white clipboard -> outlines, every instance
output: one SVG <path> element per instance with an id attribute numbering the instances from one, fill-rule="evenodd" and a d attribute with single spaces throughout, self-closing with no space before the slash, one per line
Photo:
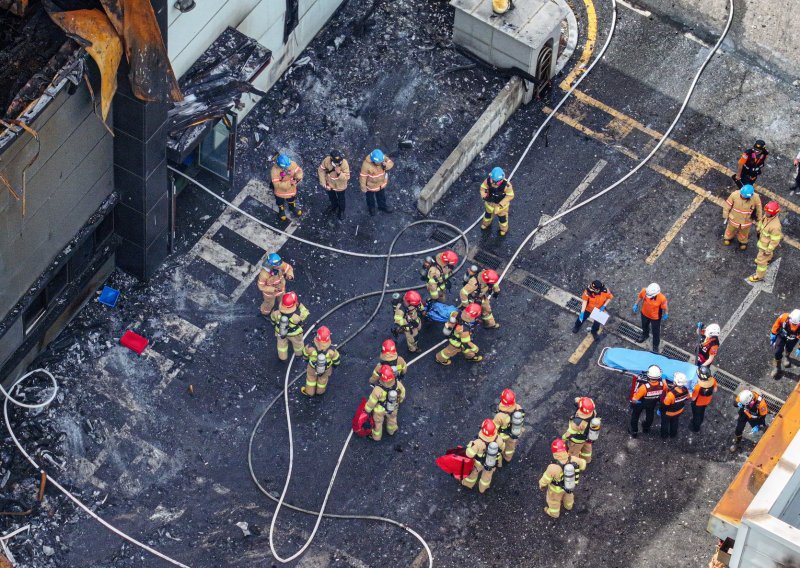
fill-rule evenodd
<path id="1" fill-rule="evenodd" d="M 607 312 L 599 310 L 598 308 L 594 308 L 591 313 L 589 317 L 590 320 L 598 323 L 601 325 L 605 325 L 609 319 L 610 315 Z"/>

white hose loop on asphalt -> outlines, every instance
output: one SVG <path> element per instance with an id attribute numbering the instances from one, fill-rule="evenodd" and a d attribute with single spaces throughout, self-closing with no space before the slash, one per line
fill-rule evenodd
<path id="1" fill-rule="evenodd" d="M 49 378 L 53 385 L 53 390 L 49 397 L 44 402 L 31 404 L 25 403 L 16 399 L 7 391 L 3 387 L 0 383 L 0 392 L 4 396 L 6 401 L 10 401 L 17 406 L 28 409 L 42 409 L 49 405 L 56 397 L 58 390 L 58 384 L 54 376 L 46 369 L 40 368 L 29 372 L 22 376 L 16 381 L 13 384 L 9 390 L 11 390 L 26 379 L 31 376 L 38 373 L 43 373 Z"/>

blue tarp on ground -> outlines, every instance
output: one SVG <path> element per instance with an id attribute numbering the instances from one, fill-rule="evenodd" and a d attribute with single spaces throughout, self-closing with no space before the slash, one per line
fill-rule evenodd
<path id="1" fill-rule="evenodd" d="M 634 374 L 645 372 L 650 365 L 658 365 L 662 370 L 662 377 L 671 382 L 675 372 L 683 372 L 687 377 L 689 390 L 692 390 L 697 382 L 697 367 L 693 364 L 681 361 L 673 360 L 661 355 L 646 351 L 623 348 L 607 348 L 602 352 L 601 362 L 604 366 Z"/>
<path id="2" fill-rule="evenodd" d="M 455 306 L 444 304 L 440 302 L 432 302 L 427 306 L 426 317 L 432 321 L 441 322 L 446 322 L 449 318 L 452 312 L 457 312 L 458 308 Z"/>

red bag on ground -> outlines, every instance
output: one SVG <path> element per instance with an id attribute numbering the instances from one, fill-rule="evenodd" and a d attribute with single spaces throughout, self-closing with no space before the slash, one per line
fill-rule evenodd
<path id="1" fill-rule="evenodd" d="M 474 459 L 466 457 L 466 450 L 462 445 L 455 448 L 448 449 L 444 455 L 437 458 L 436 463 L 442 470 L 451 475 L 460 481 L 471 473 L 474 465 Z"/>
<path id="2" fill-rule="evenodd" d="M 371 434 L 374 424 L 374 420 L 371 415 L 364 411 L 367 400 L 366 397 L 362 397 L 362 400 L 357 409 L 352 422 L 353 433 L 361 437 L 365 437 Z"/>
<path id="3" fill-rule="evenodd" d="M 149 343 L 148 339 L 130 330 L 127 330 L 120 339 L 120 344 L 130 349 L 140 355 L 145 349 Z"/>

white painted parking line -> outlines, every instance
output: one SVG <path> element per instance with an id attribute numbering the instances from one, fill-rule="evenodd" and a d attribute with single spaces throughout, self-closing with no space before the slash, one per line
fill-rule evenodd
<path id="1" fill-rule="evenodd" d="M 685 32 L 684 37 L 706 48 L 710 49 L 712 47 L 711 46 L 690 32 Z"/>
<path id="2" fill-rule="evenodd" d="M 191 345 L 194 342 L 197 335 L 203 332 L 202 330 L 190 322 L 174 314 L 167 312 L 161 312 L 159 319 L 161 324 L 170 337 L 174 338 L 187 345 Z"/>
<path id="3" fill-rule="evenodd" d="M 761 292 L 772 293 L 773 291 L 782 258 L 778 258 L 769 266 L 764 280 L 753 284 L 751 289 L 745 298 L 726 323 L 722 328 L 719 339 L 721 345 L 722 344 L 758 297 Z"/>
<path id="4" fill-rule="evenodd" d="M 639 8 L 629 3 L 624 0 L 617 0 L 617 3 L 622 6 L 638 14 L 649 18 L 652 14 L 650 11 Z"/>
<path id="5" fill-rule="evenodd" d="M 194 254 L 239 281 L 244 280 L 253 269 L 253 265 L 242 259 L 226 248 L 212 240 L 203 238 L 193 250 Z"/>

